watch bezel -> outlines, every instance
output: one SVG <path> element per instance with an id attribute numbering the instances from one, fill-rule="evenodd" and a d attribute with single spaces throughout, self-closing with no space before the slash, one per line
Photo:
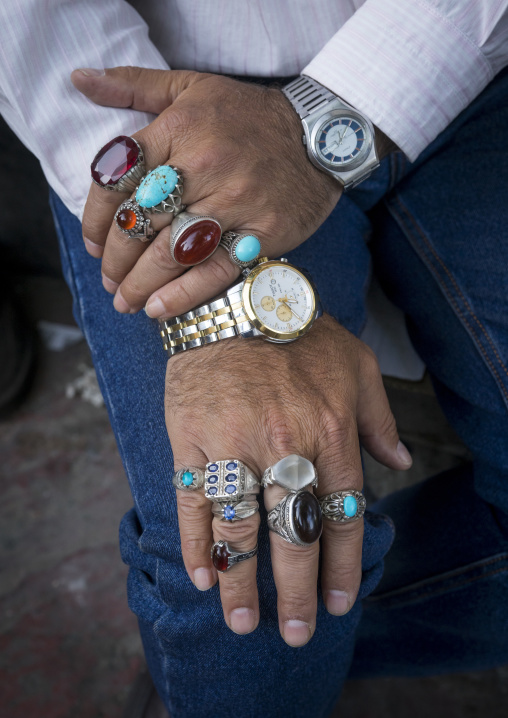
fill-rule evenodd
<path id="1" fill-rule="evenodd" d="M 242 291 L 242 302 L 245 313 L 253 325 L 265 336 L 271 339 L 281 342 L 290 342 L 302 336 L 308 332 L 317 317 L 317 310 L 316 291 L 308 276 L 303 271 L 291 264 L 277 260 L 271 260 L 257 265 L 246 277 Z M 312 306 L 309 318 L 299 329 L 291 332 L 284 332 L 272 329 L 264 324 L 258 317 L 254 310 L 251 298 L 251 290 L 253 283 L 259 274 L 268 269 L 275 266 L 278 267 L 289 268 L 301 276 L 311 289 L 312 301 Z"/>
<path id="2" fill-rule="evenodd" d="M 310 146 L 312 153 L 316 160 L 321 166 L 338 174 L 345 173 L 355 169 L 366 162 L 371 152 L 373 140 L 373 132 L 367 119 L 358 112 L 347 107 L 342 107 L 329 110 L 325 113 L 316 118 L 310 133 Z M 321 156 L 316 145 L 323 126 L 332 120 L 344 116 L 354 119 L 361 125 L 364 130 L 365 138 L 365 144 L 357 156 L 349 162 L 338 165 L 328 161 Z"/>

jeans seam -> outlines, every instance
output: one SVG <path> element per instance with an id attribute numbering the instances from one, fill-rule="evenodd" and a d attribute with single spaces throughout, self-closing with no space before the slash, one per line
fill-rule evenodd
<path id="1" fill-rule="evenodd" d="M 416 240 L 413 230 L 405 220 L 402 214 L 406 215 L 435 259 L 446 273 L 462 301 L 469 315 L 473 318 L 490 346 L 503 372 L 508 376 L 508 369 L 504 364 L 495 345 L 484 326 L 472 309 L 451 272 L 434 248 L 410 211 L 404 204 L 399 195 L 394 195 L 392 199 L 400 205 L 400 212 L 390 204 L 389 209 L 394 215 L 408 236 Z M 508 400 L 508 391 L 492 359 L 486 351 L 475 329 L 467 318 L 455 299 L 438 273 L 434 271 L 433 273 L 445 294 L 468 329 L 477 347 L 494 374 L 498 379 L 497 383 L 507 402 Z"/>

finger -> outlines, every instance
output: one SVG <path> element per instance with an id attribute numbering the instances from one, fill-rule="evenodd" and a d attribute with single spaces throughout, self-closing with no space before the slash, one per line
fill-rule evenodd
<path id="1" fill-rule="evenodd" d="M 273 573 L 277 591 L 277 602 L 280 632 L 287 645 L 298 647 L 305 645 L 313 635 L 315 629 L 317 606 L 317 586 L 319 555 L 319 540 L 307 547 L 290 544 L 274 532 L 270 530 L 270 539 Z M 268 512 L 288 493 L 280 486 L 268 486 L 264 492 L 264 501 Z"/>
<path id="2" fill-rule="evenodd" d="M 221 600 L 226 623 L 235 633 L 244 634 L 252 632 L 257 626 L 259 622 L 259 605 L 256 579 L 257 557 L 255 556 L 233 566 L 226 573 L 219 573 L 219 581 Z M 213 533 L 215 541 L 223 540 L 228 542 L 229 547 L 235 551 L 244 552 L 252 550 L 257 544 L 257 539 L 260 521 L 259 512 L 252 516 L 233 523 L 226 522 L 214 517 L 213 522 Z"/>
<path id="3" fill-rule="evenodd" d="M 361 355 L 361 363 L 359 375 L 360 379 L 357 408 L 357 421 L 360 440 L 365 449 L 378 461 L 390 468 L 397 470 L 408 470 L 412 464 L 412 459 L 407 449 L 399 438 L 394 417 L 391 411 L 384 387 L 380 370 L 375 355 L 369 348 Z"/>
<path id="4" fill-rule="evenodd" d="M 192 84 L 205 78 L 207 74 L 180 70 L 158 70 L 135 67 L 117 67 L 104 70 L 104 74 L 92 74 L 85 69 L 74 70 L 71 75 L 71 80 L 76 88 L 96 104 L 105 106 L 126 108 L 159 114 L 176 99 L 181 92 Z"/>
<path id="5" fill-rule="evenodd" d="M 321 582 L 324 602 L 329 612 L 335 615 L 341 615 L 348 612 L 354 604 L 360 587 L 363 531 L 363 519 L 344 524 L 338 523 L 323 517 L 322 552 L 322 571 Z M 363 477 L 357 427 L 354 416 L 343 412 L 342 418 L 329 421 L 323 447 L 315 462 L 319 483 L 314 492 L 320 497 L 333 492 L 347 490 L 362 491 Z"/>

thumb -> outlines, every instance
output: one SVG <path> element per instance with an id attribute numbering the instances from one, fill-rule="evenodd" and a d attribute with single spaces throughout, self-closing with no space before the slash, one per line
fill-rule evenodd
<path id="1" fill-rule="evenodd" d="M 400 441 L 395 420 L 390 408 L 377 361 L 373 353 L 370 350 L 363 355 L 360 376 L 360 383 L 357 407 L 357 423 L 360 440 L 365 449 L 379 462 L 388 467 L 397 470 L 408 470 L 412 464 L 412 459 L 405 445 Z"/>
<path id="2" fill-rule="evenodd" d="M 157 70 L 129 66 L 105 69 L 104 71 L 88 68 L 74 70 L 71 75 L 71 80 L 74 86 L 96 104 L 105 106 L 127 108 L 158 114 L 175 101 L 178 95 L 191 85 L 207 77 L 206 73 L 182 70 Z"/>

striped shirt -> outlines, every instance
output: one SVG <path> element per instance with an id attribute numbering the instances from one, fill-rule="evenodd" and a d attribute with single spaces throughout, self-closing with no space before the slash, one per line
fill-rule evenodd
<path id="1" fill-rule="evenodd" d="M 97 149 L 117 134 L 132 134 L 153 119 L 145 113 L 96 106 L 75 90 L 68 77 L 74 68 L 128 65 L 166 69 L 170 67 L 254 76 L 289 76 L 305 72 L 364 113 L 413 160 L 478 95 L 500 69 L 508 64 L 508 0 L 253 0 L 131 0 L 2 0 L 0 11 L 0 112 L 25 145 L 38 157 L 49 182 L 74 214 L 81 218 L 90 183 L 89 164 Z"/>

